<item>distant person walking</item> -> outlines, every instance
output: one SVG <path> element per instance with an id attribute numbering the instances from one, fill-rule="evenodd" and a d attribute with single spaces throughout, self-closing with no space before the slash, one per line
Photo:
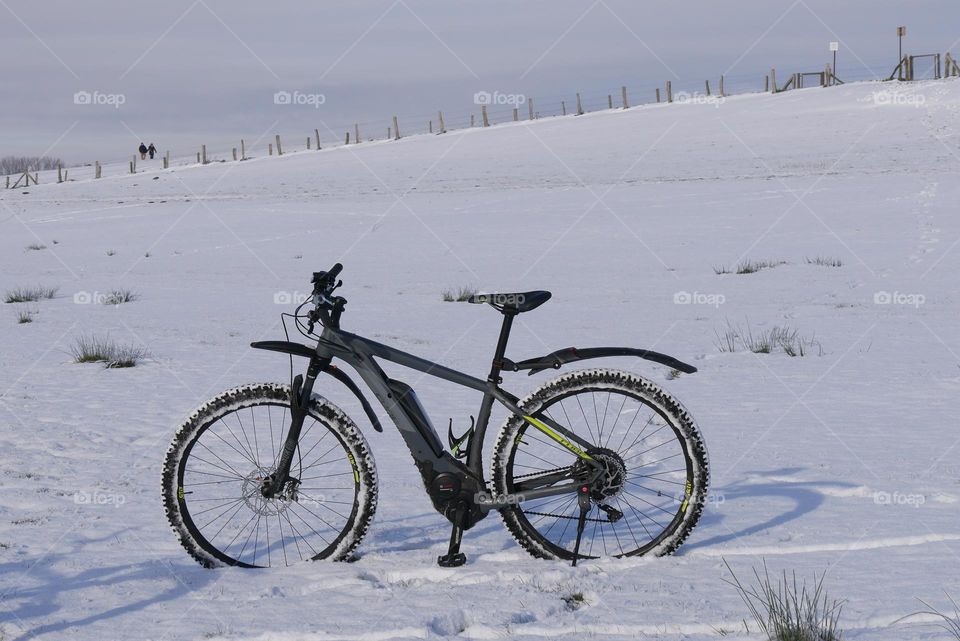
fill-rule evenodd
<path id="1" fill-rule="evenodd" d="M 141 160 L 145 160 L 148 149 L 145 144 L 141 142 L 139 146 L 139 151 L 141 159 Z"/>
<path id="2" fill-rule="evenodd" d="M 148 148 L 148 151 L 150 159 L 154 159 L 154 157 L 157 152 L 157 150 L 153 143 L 151 143 Z"/>

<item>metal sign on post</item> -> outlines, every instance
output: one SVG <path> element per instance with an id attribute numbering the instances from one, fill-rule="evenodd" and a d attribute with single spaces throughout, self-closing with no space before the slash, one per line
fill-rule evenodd
<path id="1" fill-rule="evenodd" d="M 833 41 L 834 42 L 830 42 L 829 49 L 829 50 L 833 52 L 837 52 L 839 49 L 839 42 Z"/>
<path id="2" fill-rule="evenodd" d="M 833 54 L 833 60 L 832 73 L 836 78 L 837 70 L 836 66 L 837 56 L 837 51 L 838 53 L 840 43 L 837 41 L 831 41 L 829 44 L 829 49 Z"/>

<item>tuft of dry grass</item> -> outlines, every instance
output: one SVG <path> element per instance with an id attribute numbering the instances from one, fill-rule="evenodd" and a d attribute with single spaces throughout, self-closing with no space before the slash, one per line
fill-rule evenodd
<path id="1" fill-rule="evenodd" d="M 478 293 L 477 287 L 469 286 L 462 286 L 455 289 L 447 289 L 442 292 L 442 300 L 446 302 L 465 302 Z"/>
<path id="2" fill-rule="evenodd" d="M 16 288 L 5 293 L 5 303 L 13 303 L 36 302 L 45 299 L 52 299 L 56 294 L 59 288 L 55 287 L 39 286 L 35 287 Z"/>
<path id="3" fill-rule="evenodd" d="M 148 352 L 142 347 L 118 344 L 108 337 L 90 335 L 77 337 L 71 349 L 71 353 L 76 363 L 90 363 L 94 362 L 103 363 L 106 368 L 121 368 L 134 367 L 142 360 L 148 356 Z"/>
<path id="4" fill-rule="evenodd" d="M 743 585 L 728 563 L 724 558 L 724 562 L 733 579 L 722 579 L 736 589 L 754 621 L 766 635 L 769 641 L 840 641 L 843 635 L 838 623 L 845 602 L 829 598 L 824 586 L 825 573 L 814 579 L 813 585 L 808 588 L 806 581 L 798 582 L 795 571 L 788 577 L 786 570 L 773 580 L 764 561 L 762 575 L 753 567 L 754 582 L 749 585 Z"/>

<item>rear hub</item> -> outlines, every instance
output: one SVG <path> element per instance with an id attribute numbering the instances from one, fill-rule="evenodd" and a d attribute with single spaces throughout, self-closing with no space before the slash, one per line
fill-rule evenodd
<path id="1" fill-rule="evenodd" d="M 623 490 L 626 480 L 626 467 L 622 458 L 614 451 L 604 448 L 594 448 L 587 452 L 591 458 L 602 466 L 602 472 L 599 478 L 590 485 L 591 491 L 590 495 L 593 500 L 600 502 L 613 498 Z"/>

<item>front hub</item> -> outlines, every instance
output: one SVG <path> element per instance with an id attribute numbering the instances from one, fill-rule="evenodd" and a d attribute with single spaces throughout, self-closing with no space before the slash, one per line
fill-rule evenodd
<path id="1" fill-rule="evenodd" d="M 253 511 L 263 516 L 272 516 L 284 512 L 290 501 L 298 501 L 297 488 L 300 480 L 291 478 L 281 487 L 276 481 L 276 475 L 269 470 L 255 469 L 244 478 L 242 489 L 242 497 L 247 506 Z"/>

